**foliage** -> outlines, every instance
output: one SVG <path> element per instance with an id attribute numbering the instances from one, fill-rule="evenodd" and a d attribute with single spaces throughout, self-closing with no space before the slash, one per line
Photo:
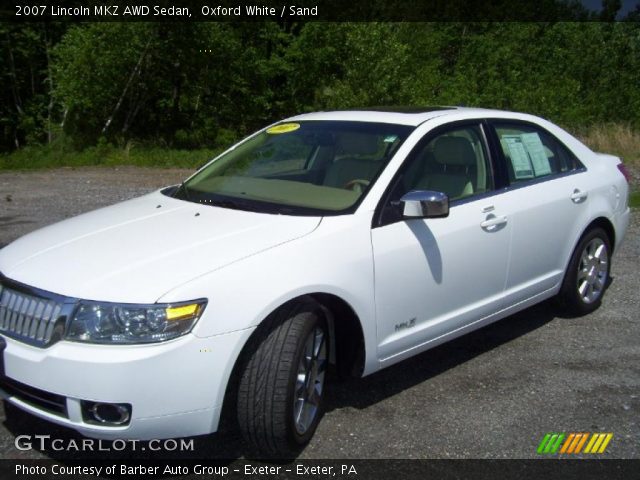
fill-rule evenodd
<path id="1" fill-rule="evenodd" d="M 95 146 L 87 147 L 81 150 L 76 149 L 65 137 L 60 137 L 50 144 L 27 146 L 9 153 L 0 154 L 0 169 L 28 169 L 62 167 L 101 166 L 130 165 L 149 167 L 169 167 L 194 169 L 201 166 L 220 153 L 221 149 L 193 149 L 187 150 L 145 145 L 140 145 L 130 142 L 123 146 L 117 146 L 104 142 L 100 142 Z"/>
<path id="2" fill-rule="evenodd" d="M 625 163 L 637 169 L 640 169 L 640 131 L 634 129 L 628 124 L 606 123 L 608 124 L 598 124 L 585 128 L 577 130 L 576 135 L 594 151 L 608 153 L 616 155 L 622 158 Z"/>
<path id="3" fill-rule="evenodd" d="M 177 23 L 103 22 L 70 25 L 59 23 L 0 24 L 0 75 L 5 88 L 0 91 L 0 152 L 45 144 L 50 158 L 54 149 L 67 153 L 88 148 L 90 158 L 102 144 L 123 152 L 129 142 L 171 149 L 216 149 L 274 120 L 303 111 L 385 105 L 468 105 L 519 110 L 538 114 L 577 130 L 614 121 L 628 126 L 631 133 L 640 127 L 640 24 L 636 22 L 495 23 L 223 23 L 189 22 Z M 603 15 L 613 18 L 619 2 L 611 1 Z M 38 162 L 25 153 L 18 156 L 27 164 Z"/>

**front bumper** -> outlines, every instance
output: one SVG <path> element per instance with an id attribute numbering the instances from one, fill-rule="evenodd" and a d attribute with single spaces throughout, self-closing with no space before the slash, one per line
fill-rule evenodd
<path id="1" fill-rule="evenodd" d="M 217 430 L 227 382 L 238 355 L 253 329 L 248 329 L 204 338 L 189 334 L 166 343 L 141 345 L 97 345 L 60 341 L 47 348 L 39 348 L 7 337 L 4 358 L 5 375 L 8 379 L 45 393 L 66 403 L 66 411 L 54 412 L 13 389 L 0 390 L 0 395 L 14 405 L 39 417 L 74 429 L 89 437 L 109 439 L 133 439 L 146 440 L 207 434 Z M 87 422 L 83 418 L 80 403 L 84 401 L 132 404 L 131 418 L 127 426 L 106 426 Z"/>

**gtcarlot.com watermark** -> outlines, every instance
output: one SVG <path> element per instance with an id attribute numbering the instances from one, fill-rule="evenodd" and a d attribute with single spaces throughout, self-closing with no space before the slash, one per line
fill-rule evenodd
<path id="1" fill-rule="evenodd" d="M 194 451 L 194 439 L 154 439 L 146 441 L 118 439 L 110 440 L 88 439 L 90 438 L 76 439 L 70 439 L 52 438 L 51 435 L 20 435 L 15 438 L 14 444 L 16 449 L 23 451 L 36 449 L 42 451 L 94 451 L 109 452 L 129 450 L 134 451 Z"/>

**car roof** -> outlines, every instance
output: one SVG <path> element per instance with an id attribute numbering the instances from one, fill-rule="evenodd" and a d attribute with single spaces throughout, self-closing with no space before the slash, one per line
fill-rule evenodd
<path id="1" fill-rule="evenodd" d="M 450 106 L 431 106 L 429 107 L 369 107 L 351 110 L 323 111 L 303 114 L 288 118 L 286 121 L 338 120 L 343 121 L 361 121 L 381 123 L 387 123 L 417 126 L 424 122 L 433 118 L 454 114 L 478 114 L 498 116 L 514 112 L 477 108 Z"/>

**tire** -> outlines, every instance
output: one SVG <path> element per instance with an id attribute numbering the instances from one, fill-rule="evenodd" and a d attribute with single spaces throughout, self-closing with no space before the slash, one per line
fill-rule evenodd
<path id="1" fill-rule="evenodd" d="M 560 305 L 567 314 L 579 316 L 593 312 L 599 307 L 610 280 L 611 246 L 607 233 L 602 228 L 593 228 L 584 234 L 572 254 L 558 298 Z"/>
<path id="2" fill-rule="evenodd" d="M 327 325 L 316 303 L 304 301 L 282 308 L 269 318 L 255 339 L 256 348 L 250 349 L 248 358 L 242 372 L 238 388 L 237 416 L 240 429 L 245 439 L 258 454 L 294 456 L 311 440 L 322 414 L 322 402 L 329 355 L 329 341 Z"/>

